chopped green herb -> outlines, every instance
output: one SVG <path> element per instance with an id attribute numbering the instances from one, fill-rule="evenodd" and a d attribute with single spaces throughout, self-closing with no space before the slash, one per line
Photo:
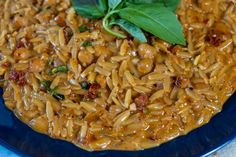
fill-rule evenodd
<path id="1" fill-rule="evenodd" d="M 58 100 L 64 100 L 65 98 L 65 96 L 56 92 L 57 91 L 54 91 L 50 94 L 52 94 L 52 96 Z"/>
<path id="2" fill-rule="evenodd" d="M 81 46 L 86 47 L 92 46 L 92 43 L 90 41 L 86 41 L 84 42 L 83 42 Z"/>
<path id="3" fill-rule="evenodd" d="M 88 90 L 90 86 L 90 83 L 86 81 L 84 81 L 80 83 L 82 89 Z"/>
<path id="4" fill-rule="evenodd" d="M 41 86 L 49 93 L 55 98 L 58 100 L 64 100 L 65 99 L 64 95 L 60 94 L 56 92 L 56 88 L 52 89 L 50 88 L 52 81 L 42 80 L 44 81 L 40 81 Z"/>
<path id="5" fill-rule="evenodd" d="M 81 32 L 85 32 L 89 30 L 90 29 L 86 26 L 88 25 L 83 25 L 79 27 L 79 31 Z"/>
<path id="6" fill-rule="evenodd" d="M 66 66 L 61 66 L 54 68 L 48 73 L 52 75 L 58 73 L 58 72 L 62 72 L 66 73 L 68 71 L 68 67 Z"/>
<path id="7" fill-rule="evenodd" d="M 44 81 L 40 81 L 41 86 L 46 90 L 49 91 L 50 90 L 50 86 L 52 82 L 53 81 L 48 81 L 42 80 Z"/>

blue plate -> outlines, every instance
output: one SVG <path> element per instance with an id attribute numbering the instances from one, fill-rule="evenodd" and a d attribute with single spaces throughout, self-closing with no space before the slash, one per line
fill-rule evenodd
<path id="1" fill-rule="evenodd" d="M 37 133 L 21 122 L 8 110 L 4 106 L 3 101 L 4 100 L 0 99 L 0 144 L 4 146 L 23 157 L 195 157 L 206 156 L 219 149 L 229 142 L 235 138 L 236 134 L 236 94 L 234 94 L 227 102 L 224 106 L 223 111 L 217 115 L 212 119 L 210 123 L 193 131 L 186 136 L 182 136 L 160 146 L 155 148 L 149 149 L 142 151 L 111 151 L 93 152 L 89 152 L 82 150 L 74 145 L 64 141 L 52 139 L 45 135 Z M 2 90 L 0 90 L 0 95 L 2 95 Z"/>

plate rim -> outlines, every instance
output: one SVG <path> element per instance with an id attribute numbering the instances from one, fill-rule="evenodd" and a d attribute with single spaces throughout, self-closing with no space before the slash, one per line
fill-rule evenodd
<path id="1" fill-rule="evenodd" d="M 232 132 L 228 135 L 221 138 L 220 138 L 219 142 L 215 143 L 213 146 L 209 146 L 205 149 L 202 151 L 196 152 L 196 154 L 193 154 L 193 157 L 206 157 L 217 151 L 221 149 L 232 142 L 235 138 L 236 140 L 236 128 L 234 128 Z M 34 157 L 31 155 L 27 154 L 27 152 L 24 152 L 20 150 L 16 147 L 10 144 L 1 138 L 0 139 L 0 145 L 19 156 L 26 157 Z M 188 134 L 180 136 L 163 144 L 162 144 L 159 146 L 152 148 L 141 150 L 142 151 L 153 149 L 158 149 L 160 146 L 170 142 L 176 139 L 186 136 L 195 132 L 197 133 L 198 131 L 202 132 L 201 128 L 204 129 L 203 127 L 212 126 L 210 125 L 214 123 L 212 121 L 219 116 L 220 116 L 221 111 L 211 118 L 211 119 L 208 123 L 204 125 L 189 132 Z M 235 105 L 236 101 L 236 93 L 234 93 L 225 103 L 222 109 L 222 111 L 224 111 L 224 107 L 227 105 L 228 101 L 232 99 L 232 100 Z M 104 153 L 109 152 L 137 152 L 137 153 L 141 151 L 128 151 L 110 150 L 106 150 L 104 151 L 99 151 Z M 18 120 L 21 124 L 19 125 L 23 125 L 31 130 L 31 131 L 35 132 L 34 130 L 24 123 L 22 122 L 17 118 L 17 122 Z M 5 108 L 5 109 L 13 114 L 4 104 L 4 101 L 2 104 Z M 49 136 L 41 133 L 36 132 L 36 134 L 39 134 L 47 137 L 50 138 Z M 54 139 L 52 140 L 63 141 L 69 143 L 71 143 L 70 142 L 58 139 Z M 0 87 L 0 99 L 2 98 L 1 93 L 2 93 L 2 89 Z M 77 148 L 81 150 L 83 149 L 79 148 Z"/>

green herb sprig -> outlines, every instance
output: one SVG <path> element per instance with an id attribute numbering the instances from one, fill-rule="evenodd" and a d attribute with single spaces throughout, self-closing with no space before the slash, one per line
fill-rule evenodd
<path id="1" fill-rule="evenodd" d="M 87 47 L 92 46 L 92 43 L 89 41 L 85 41 L 80 45 L 83 47 Z"/>
<path id="2" fill-rule="evenodd" d="M 179 0 L 72 0 L 73 7 L 78 14 L 85 17 L 93 19 L 102 19 L 102 24 L 104 29 L 111 34 L 120 38 L 127 38 L 126 35 L 116 31 L 113 28 L 114 25 L 118 26 L 124 30 L 128 33 L 142 42 L 148 42 L 143 31 L 149 32 L 157 37 L 170 43 L 174 44 L 187 45 L 183 33 L 183 29 L 175 13 L 179 3 Z"/>
<path id="3" fill-rule="evenodd" d="M 64 100 L 65 98 L 65 96 L 61 94 L 56 91 L 56 88 L 52 89 L 50 88 L 52 81 L 43 80 L 41 81 L 40 82 L 41 86 L 49 93 L 55 98 L 58 100 Z"/>

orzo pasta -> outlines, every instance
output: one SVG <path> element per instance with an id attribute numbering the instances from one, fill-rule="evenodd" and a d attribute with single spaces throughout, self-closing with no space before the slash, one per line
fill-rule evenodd
<path id="1" fill-rule="evenodd" d="M 105 150 L 109 149 L 130 150 L 138 150 L 153 147 L 170 140 L 178 136 L 186 134 L 190 131 L 207 123 L 216 113 L 220 112 L 225 101 L 234 93 L 236 86 L 236 7 L 232 0 L 182 0 L 177 11 L 178 17 L 184 28 L 184 32 L 187 42 L 187 46 L 172 45 L 149 34 L 147 43 L 141 43 L 137 40 L 130 37 L 126 39 L 119 39 L 107 33 L 101 26 L 101 20 L 91 20 L 78 16 L 73 9 L 69 0 L 0 0 L 0 68 L 1 86 L 4 90 L 5 105 L 15 113 L 17 117 L 36 131 L 57 138 L 67 140 L 87 150 Z"/>

